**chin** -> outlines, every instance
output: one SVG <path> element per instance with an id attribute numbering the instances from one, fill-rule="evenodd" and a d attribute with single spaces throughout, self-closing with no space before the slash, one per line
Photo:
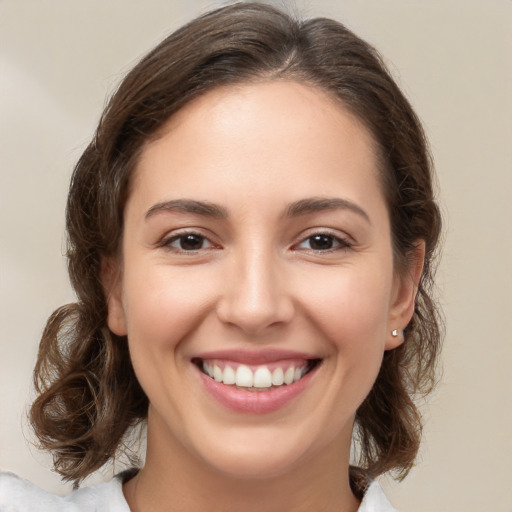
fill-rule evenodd
<path id="1" fill-rule="evenodd" d="M 261 449 L 258 453 L 224 453 L 223 456 L 208 460 L 209 465 L 218 472 L 235 479 L 250 480 L 263 480 L 278 477 L 290 473 L 299 463 L 296 454 L 272 453 Z"/>
<path id="2" fill-rule="evenodd" d="M 310 453 L 318 451 L 318 447 L 310 446 L 306 441 L 307 435 L 299 435 L 298 430 L 294 435 L 288 431 L 280 432 L 273 428 L 238 430 L 238 432 L 231 431 L 233 435 L 225 437 L 221 434 L 209 439 L 203 437 L 201 445 L 196 445 L 196 454 L 211 468 L 222 474 L 238 479 L 268 479 L 293 473 L 295 469 L 304 463 Z"/>

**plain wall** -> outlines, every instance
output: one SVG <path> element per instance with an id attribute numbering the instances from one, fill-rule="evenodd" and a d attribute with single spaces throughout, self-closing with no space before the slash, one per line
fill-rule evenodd
<path id="1" fill-rule="evenodd" d="M 327 15 L 339 19 L 382 51 L 393 72 L 424 123 L 430 139 L 439 178 L 446 230 L 444 255 L 438 276 L 447 329 L 443 359 L 444 377 L 425 412 L 428 421 L 418 465 L 402 484 L 383 482 L 392 501 L 402 511 L 512 512 L 512 403 L 511 397 L 512 337 L 512 229 L 512 2 L 508 0 L 455 1 L 381 0 L 301 1 L 295 2 L 305 16 Z M 50 469 L 50 459 L 33 448 L 25 417 L 31 394 L 31 373 L 42 328 L 49 314 L 60 305 L 72 300 L 63 255 L 65 245 L 63 232 L 66 191 L 71 169 L 93 132 L 107 94 L 136 60 L 170 31 L 218 2 L 155 0 L 0 0 L 0 468 L 15 472 L 59 494 L 65 490 Z"/>

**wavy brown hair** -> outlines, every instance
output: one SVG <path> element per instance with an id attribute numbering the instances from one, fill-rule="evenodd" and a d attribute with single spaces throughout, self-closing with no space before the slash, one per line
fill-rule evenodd
<path id="1" fill-rule="evenodd" d="M 67 480 L 78 482 L 113 458 L 130 428 L 147 418 L 148 400 L 135 377 L 125 339 L 110 332 L 106 324 L 107 310 L 105 292 L 100 281 L 101 265 L 106 258 L 118 255 L 123 231 L 123 212 L 137 160 L 146 143 L 158 136 L 160 128 L 185 104 L 216 87 L 265 80 L 293 80 L 323 89 L 343 104 L 370 130 L 376 143 L 383 186 L 390 216 L 396 271 L 406 272 L 409 258 L 419 240 L 425 241 L 426 253 L 413 318 L 405 330 L 405 343 L 384 355 L 381 370 L 371 392 L 357 411 L 355 433 L 359 448 L 357 464 L 350 469 L 353 489 L 359 496 L 367 480 L 392 469 L 402 478 L 413 465 L 419 446 L 423 424 L 413 398 L 428 393 L 433 387 L 441 336 L 439 317 L 432 297 L 433 263 L 441 227 L 440 213 L 433 196 L 431 161 L 424 133 L 416 115 L 390 75 L 376 50 L 336 21 L 320 18 L 301 21 L 266 4 L 239 3 L 207 13 L 173 33 L 142 59 L 124 79 L 104 111 L 94 137 L 77 164 L 72 177 L 67 204 L 68 262 L 70 277 L 78 302 L 61 307 L 50 317 L 42 337 L 34 378 L 38 395 L 31 408 L 31 422 L 42 446 L 53 453 L 55 469 Z"/>

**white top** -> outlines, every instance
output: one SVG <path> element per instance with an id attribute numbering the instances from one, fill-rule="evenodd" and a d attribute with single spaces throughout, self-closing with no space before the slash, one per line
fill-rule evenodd
<path id="1" fill-rule="evenodd" d="M 11 473 L 0 472 L 0 512 L 131 512 L 122 492 L 122 477 L 115 477 L 109 482 L 79 489 L 64 497 L 56 496 L 40 489 L 26 480 L 22 479 Z M 390 504 L 378 483 L 374 481 L 367 490 L 358 512 L 397 512 Z"/>

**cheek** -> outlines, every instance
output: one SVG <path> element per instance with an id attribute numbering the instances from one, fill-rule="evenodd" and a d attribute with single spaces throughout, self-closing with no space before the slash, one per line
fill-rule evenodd
<path id="1" fill-rule="evenodd" d="M 375 271 L 358 272 L 355 268 L 334 269 L 332 276 L 321 279 L 317 278 L 316 283 L 309 283 L 309 315 L 327 343 L 331 354 L 333 392 L 336 396 L 331 398 L 342 411 L 341 417 L 346 414 L 352 414 L 362 402 L 371 389 L 380 369 L 386 341 L 391 287 L 391 272 Z"/>
<path id="2" fill-rule="evenodd" d="M 179 357 L 182 353 L 182 363 L 186 363 L 184 354 L 178 350 L 182 341 L 186 341 L 200 325 L 213 300 L 213 287 L 208 285 L 208 281 L 197 277 L 197 269 L 195 269 L 196 275 L 193 279 L 191 268 L 190 279 L 186 278 L 187 272 L 181 273 L 179 280 L 169 266 L 153 267 L 151 271 L 144 272 L 134 265 L 137 270 L 131 273 L 127 271 L 124 277 L 123 304 L 125 313 L 131 357 L 138 378 L 144 389 L 147 383 L 160 378 L 168 380 L 173 378 L 173 373 L 168 371 L 169 366 L 180 362 Z M 159 367 L 163 371 L 156 371 Z"/>
<path id="3" fill-rule="evenodd" d="M 201 271 L 194 267 L 176 272 L 172 267 L 164 265 L 150 267 L 145 273 L 142 266 L 132 265 L 134 272 L 127 272 L 124 277 L 123 304 L 126 315 L 129 333 L 150 334 L 149 340 L 156 342 L 163 336 L 167 338 L 179 339 L 183 333 L 189 330 L 191 325 L 201 317 L 205 308 L 210 304 L 214 290 L 214 285 L 203 276 Z"/>
<path id="4" fill-rule="evenodd" d="M 317 326 L 323 330 L 329 339 L 334 340 L 342 339 L 344 348 L 348 350 L 356 350 L 385 336 L 389 309 L 391 289 L 391 273 L 383 272 L 358 272 L 353 269 L 336 269 L 330 274 L 305 284 L 309 297 L 308 301 L 311 314 L 315 319 Z"/>

